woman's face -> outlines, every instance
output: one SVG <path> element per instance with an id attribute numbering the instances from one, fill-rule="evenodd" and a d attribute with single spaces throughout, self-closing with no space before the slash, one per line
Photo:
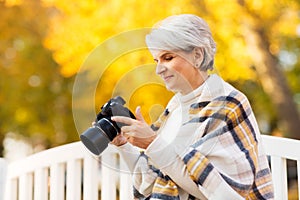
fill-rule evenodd
<path id="1" fill-rule="evenodd" d="M 195 63 L 196 59 L 193 51 L 189 52 L 179 51 L 174 51 L 159 50 L 155 51 L 152 51 L 153 56 L 156 63 L 157 63 L 156 72 L 163 80 L 168 90 L 175 92 L 179 92 L 185 95 L 189 93 L 198 87 L 202 84 L 204 79 L 203 75 L 198 68 L 195 67 Z"/>

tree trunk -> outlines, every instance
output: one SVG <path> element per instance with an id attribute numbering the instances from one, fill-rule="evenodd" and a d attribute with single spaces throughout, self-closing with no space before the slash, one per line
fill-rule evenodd
<path id="1" fill-rule="evenodd" d="M 262 86 L 264 90 L 271 98 L 275 106 L 278 115 L 279 123 L 279 127 L 282 132 L 284 136 L 292 138 L 300 139 L 300 119 L 296 104 L 293 99 L 293 96 L 288 86 L 287 81 L 278 61 L 269 51 L 269 43 L 265 33 L 265 29 L 262 27 L 250 27 L 249 25 L 245 25 L 244 34 L 248 48 L 254 62 L 257 73 L 261 81 Z"/>

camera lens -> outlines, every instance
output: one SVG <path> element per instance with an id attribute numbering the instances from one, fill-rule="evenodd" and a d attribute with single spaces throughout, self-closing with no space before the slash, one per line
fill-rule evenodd
<path id="1" fill-rule="evenodd" d="M 92 127 L 88 129 L 87 129 L 84 133 L 80 135 L 80 138 L 83 143 L 87 149 L 96 155 L 99 155 L 107 148 L 108 144 L 110 141 L 108 137 L 106 135 L 100 128 L 96 127 Z"/>
<path id="2" fill-rule="evenodd" d="M 80 138 L 83 143 L 88 149 L 90 151 L 94 154 L 96 155 L 100 155 L 107 147 L 110 142 L 114 139 L 118 132 L 117 130 L 109 120 L 105 118 L 103 118 L 94 125 L 96 126 L 88 128 L 82 135 L 81 133 Z"/>
<path id="3" fill-rule="evenodd" d="M 100 128 L 110 140 L 111 141 L 115 138 L 118 133 L 118 131 L 115 127 L 108 119 L 104 118 L 102 119 L 98 122 L 99 126 L 99 130 Z"/>

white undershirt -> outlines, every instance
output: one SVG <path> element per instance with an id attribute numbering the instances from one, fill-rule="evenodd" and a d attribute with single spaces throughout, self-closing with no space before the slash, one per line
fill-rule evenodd
<path id="1" fill-rule="evenodd" d="M 168 118 L 159 130 L 160 137 L 165 140 L 167 144 L 171 143 L 176 136 L 181 125 L 189 120 L 189 113 L 190 105 L 197 102 L 198 97 L 200 96 L 203 89 L 203 85 L 201 85 L 201 86 L 197 88 L 189 94 L 185 95 L 178 93 L 171 99 L 167 107 L 169 112 L 170 112 Z"/>

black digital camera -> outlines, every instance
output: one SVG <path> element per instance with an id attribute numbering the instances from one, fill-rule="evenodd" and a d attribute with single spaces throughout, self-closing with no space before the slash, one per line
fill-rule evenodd
<path id="1" fill-rule="evenodd" d="M 111 99 L 101 107 L 101 111 L 97 115 L 95 122 L 92 127 L 89 128 L 80 135 L 81 140 L 87 149 L 91 152 L 96 155 L 100 155 L 107 147 L 110 142 L 115 138 L 120 131 L 121 127 L 125 125 L 125 124 L 120 123 L 112 121 L 111 118 L 113 116 L 123 116 L 132 118 L 136 119 L 134 115 L 128 108 L 124 107 L 125 101 L 122 97 L 118 96 Z"/>

